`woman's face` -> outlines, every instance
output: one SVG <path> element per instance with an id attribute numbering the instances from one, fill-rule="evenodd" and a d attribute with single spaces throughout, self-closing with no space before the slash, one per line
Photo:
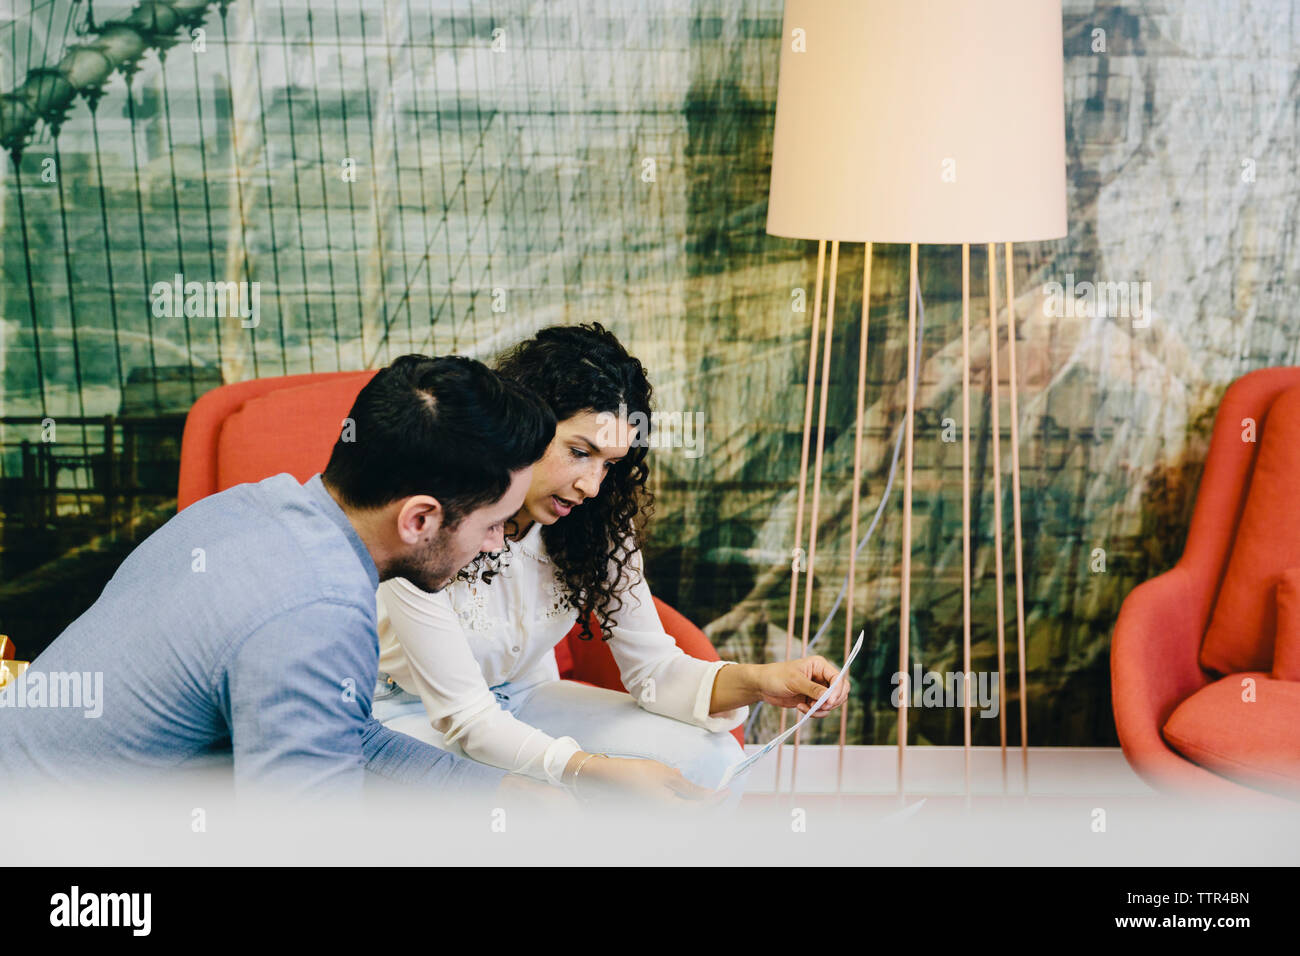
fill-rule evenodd
<path id="1" fill-rule="evenodd" d="M 541 460 L 534 465 L 532 480 L 522 509 L 528 517 L 540 524 L 549 525 L 567 515 L 585 500 L 598 494 L 603 480 L 613 465 L 628 453 L 635 434 L 624 417 L 615 414 L 583 411 L 557 423 L 555 435 Z"/>

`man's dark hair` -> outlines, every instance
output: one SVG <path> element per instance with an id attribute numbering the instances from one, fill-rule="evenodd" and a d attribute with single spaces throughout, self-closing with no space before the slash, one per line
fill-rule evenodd
<path id="1" fill-rule="evenodd" d="M 445 511 L 444 525 L 454 529 L 468 512 L 499 499 L 508 489 L 512 473 L 540 459 L 555 433 L 555 418 L 548 406 L 529 390 L 502 377 L 478 361 L 460 356 L 432 357 L 408 353 L 376 373 L 359 394 L 351 410 L 352 430 L 345 428 L 335 446 L 322 477 L 347 506 L 358 509 L 376 508 L 415 494 L 435 496 Z"/>

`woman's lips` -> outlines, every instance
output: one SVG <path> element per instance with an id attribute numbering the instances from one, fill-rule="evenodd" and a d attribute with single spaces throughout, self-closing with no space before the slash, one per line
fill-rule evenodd
<path id="1" fill-rule="evenodd" d="M 551 500 L 555 511 L 561 517 L 566 516 L 576 505 L 561 498 L 553 495 Z"/>

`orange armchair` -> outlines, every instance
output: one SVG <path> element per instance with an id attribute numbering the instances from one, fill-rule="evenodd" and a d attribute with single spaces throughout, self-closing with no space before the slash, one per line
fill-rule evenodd
<path id="1" fill-rule="evenodd" d="M 1271 405 L 1282 392 L 1300 383 L 1300 366 L 1259 370 L 1243 376 L 1228 388 L 1218 410 L 1184 553 L 1171 570 L 1139 585 L 1124 600 L 1114 631 L 1111 650 L 1112 705 L 1118 734 L 1124 754 L 1135 771 L 1155 789 L 1175 794 L 1244 799 L 1262 806 L 1294 808 L 1294 804 L 1237 783 L 1180 755 L 1163 738 L 1162 731 L 1176 707 L 1219 678 L 1200 665 L 1200 655 L 1245 504 L 1260 443 L 1241 441 L 1242 419 L 1250 417 L 1263 427 Z"/>
<path id="2" fill-rule="evenodd" d="M 256 481 L 286 471 L 302 482 L 324 469 L 342 424 L 362 387 L 370 380 L 376 370 L 354 372 L 332 372 L 257 379 L 219 387 L 200 396 L 188 414 L 182 440 L 177 503 L 178 511 L 206 496 L 244 482 Z M 577 625 L 555 649 L 561 677 L 622 691 L 618 670 L 605 641 L 577 639 Z M 705 634 L 682 615 L 656 598 L 655 602 L 665 629 L 688 655 L 712 662 L 720 658 Z M 734 734 L 743 745 L 743 728 L 735 728 Z"/>

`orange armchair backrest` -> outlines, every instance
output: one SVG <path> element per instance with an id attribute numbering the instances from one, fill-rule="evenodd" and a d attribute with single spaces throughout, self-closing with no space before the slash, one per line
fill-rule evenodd
<path id="1" fill-rule="evenodd" d="M 183 433 L 178 491 L 178 511 L 206 496 L 244 482 L 257 481 L 285 471 L 304 481 L 324 468 L 356 396 L 377 370 L 354 372 L 333 372 L 259 379 L 223 386 L 202 395 L 190 410 Z"/>

